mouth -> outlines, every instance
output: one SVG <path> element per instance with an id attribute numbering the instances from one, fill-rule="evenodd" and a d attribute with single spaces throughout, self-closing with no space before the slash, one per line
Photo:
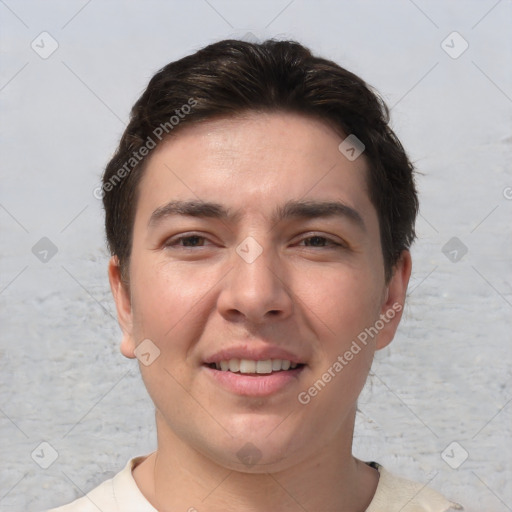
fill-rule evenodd
<path id="1" fill-rule="evenodd" d="M 262 360 L 234 359 L 222 360 L 203 364 L 207 375 L 213 384 L 236 395 L 250 397 L 266 397 L 287 391 L 289 392 L 298 386 L 300 376 L 307 364 L 295 362 L 285 359 L 266 359 Z"/>
<path id="2" fill-rule="evenodd" d="M 234 358 L 229 360 L 223 360 L 216 362 L 206 363 L 206 366 L 214 370 L 255 376 L 273 374 L 279 372 L 284 372 L 297 369 L 302 368 L 305 364 L 292 362 L 290 360 L 282 359 L 251 360 L 249 359 L 238 359 Z"/>

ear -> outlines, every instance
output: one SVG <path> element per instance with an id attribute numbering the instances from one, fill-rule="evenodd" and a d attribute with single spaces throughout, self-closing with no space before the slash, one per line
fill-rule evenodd
<path id="1" fill-rule="evenodd" d="M 376 342 L 376 350 L 384 348 L 393 340 L 401 318 L 404 308 L 407 289 L 411 273 L 412 263 L 410 251 L 404 250 L 394 268 L 392 277 L 386 287 L 384 298 L 380 314 L 380 319 L 385 326 L 380 330 Z"/>
<path id="2" fill-rule="evenodd" d="M 110 285 L 116 306 L 118 319 L 119 324 L 123 333 L 120 349 L 121 353 L 126 357 L 131 358 L 136 358 L 134 351 L 136 347 L 134 342 L 133 333 L 133 316 L 129 291 L 127 286 L 122 280 L 118 257 L 114 256 L 109 260 L 108 271 Z"/>

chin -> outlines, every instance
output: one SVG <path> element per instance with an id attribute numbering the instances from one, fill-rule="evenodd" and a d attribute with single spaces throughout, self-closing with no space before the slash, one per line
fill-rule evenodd
<path id="1" fill-rule="evenodd" d="M 287 469 L 296 465 L 298 459 L 291 454 L 285 448 L 275 449 L 271 446 L 262 446 L 261 443 L 257 445 L 249 441 L 247 441 L 239 446 L 232 446 L 228 452 L 223 452 L 220 459 L 217 459 L 216 462 L 228 469 L 242 473 L 255 474 L 276 473 Z"/>
<path id="2" fill-rule="evenodd" d="M 215 462 L 231 470 L 246 473 L 265 473 L 281 471 L 293 466 L 300 460 L 304 458 L 304 442 L 297 432 L 291 432 L 283 426 L 275 428 L 280 424 L 273 419 L 266 423 L 260 420 L 257 427 L 253 425 L 250 429 L 237 430 L 229 429 L 233 437 L 226 436 L 220 443 L 214 446 L 210 444 L 209 451 Z M 283 418 L 279 418 L 281 423 Z"/>

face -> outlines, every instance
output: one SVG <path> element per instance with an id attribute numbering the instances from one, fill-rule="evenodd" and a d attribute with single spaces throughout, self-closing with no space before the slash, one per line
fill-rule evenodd
<path id="1" fill-rule="evenodd" d="M 172 437 L 225 467 L 246 471 L 266 471 L 290 467 L 351 438 L 357 398 L 367 377 L 375 350 L 390 342 L 398 325 L 410 271 L 410 257 L 405 251 L 389 283 L 385 279 L 377 213 L 369 199 L 364 155 L 351 162 L 337 149 L 343 138 L 322 122 L 298 115 L 253 113 L 242 118 L 222 119 L 184 128 L 176 137 L 165 142 L 152 153 L 140 185 L 129 272 L 130 290 L 122 286 L 115 258 L 110 262 L 110 277 L 123 333 L 122 351 L 128 358 L 138 354 L 143 379 L 157 410 L 158 438 Z"/>

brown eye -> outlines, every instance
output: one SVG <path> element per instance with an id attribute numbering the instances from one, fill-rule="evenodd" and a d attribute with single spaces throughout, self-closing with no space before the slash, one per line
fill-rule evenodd
<path id="1" fill-rule="evenodd" d="M 315 236 L 305 239 L 305 242 L 306 246 L 321 247 L 319 246 L 324 247 L 326 244 L 330 242 L 327 238 L 318 236 Z"/>
<path id="2" fill-rule="evenodd" d="M 195 236 L 182 237 L 178 240 L 183 242 L 183 246 L 193 247 L 200 246 L 204 245 L 204 237 L 202 237 L 194 235 Z"/>
<path id="3" fill-rule="evenodd" d="M 302 241 L 306 247 L 319 248 L 330 248 L 343 247 L 343 244 L 337 242 L 327 237 L 318 235 L 314 235 L 303 239 Z"/>
<path id="4" fill-rule="evenodd" d="M 165 247 L 179 247 L 188 248 L 201 247 L 205 245 L 206 238 L 202 236 L 193 234 L 194 235 L 180 236 L 169 239 L 165 244 L 164 243 Z"/>

